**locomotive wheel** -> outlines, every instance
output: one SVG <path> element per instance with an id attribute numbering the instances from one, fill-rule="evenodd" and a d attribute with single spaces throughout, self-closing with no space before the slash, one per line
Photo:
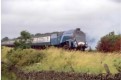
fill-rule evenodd
<path id="1" fill-rule="evenodd" d="M 82 47 L 81 50 L 84 51 L 85 51 L 85 47 Z"/>
<path id="2" fill-rule="evenodd" d="M 65 49 L 69 49 L 69 43 L 67 41 L 63 47 Z"/>
<path id="3" fill-rule="evenodd" d="M 63 48 L 65 49 L 69 49 L 69 46 L 68 45 L 64 45 Z"/>

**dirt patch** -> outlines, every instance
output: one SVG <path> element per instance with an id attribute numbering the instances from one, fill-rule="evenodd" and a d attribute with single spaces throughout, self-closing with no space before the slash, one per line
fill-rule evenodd
<path id="1" fill-rule="evenodd" d="M 10 68 L 8 69 L 12 71 L 16 74 L 16 76 L 22 80 L 121 80 L 121 73 L 115 74 L 116 75 L 108 74 L 97 74 L 99 75 L 93 74 L 81 73 L 67 72 L 61 72 L 47 71 L 32 72 L 27 73 L 13 66 Z"/>

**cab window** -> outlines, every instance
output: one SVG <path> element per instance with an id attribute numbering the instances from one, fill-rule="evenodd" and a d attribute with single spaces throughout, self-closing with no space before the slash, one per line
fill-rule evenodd
<path id="1" fill-rule="evenodd" d="M 64 42 L 69 39 L 71 39 L 71 37 L 69 36 L 64 36 L 62 42 Z"/>

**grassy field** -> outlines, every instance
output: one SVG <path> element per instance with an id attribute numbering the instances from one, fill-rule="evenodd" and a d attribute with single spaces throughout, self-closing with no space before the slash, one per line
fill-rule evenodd
<path id="1" fill-rule="evenodd" d="M 72 51 L 60 49 L 52 47 L 48 49 L 42 50 L 27 49 L 23 50 L 17 50 L 12 52 L 12 51 L 8 53 L 11 49 L 12 48 L 2 47 L 2 61 L 7 63 L 11 61 L 13 61 L 15 65 L 19 67 L 23 70 L 28 72 L 31 71 L 47 71 L 68 72 L 73 72 L 90 73 L 97 74 L 102 73 L 106 73 L 104 66 L 104 64 L 107 64 L 112 74 L 114 74 L 118 72 L 115 66 L 114 65 L 115 63 L 118 64 L 117 62 L 121 61 L 121 53 L 117 52 L 111 53 L 93 52 L 89 52 L 87 51 L 83 52 L 79 51 Z M 10 55 L 10 59 L 9 57 L 6 57 Z"/>

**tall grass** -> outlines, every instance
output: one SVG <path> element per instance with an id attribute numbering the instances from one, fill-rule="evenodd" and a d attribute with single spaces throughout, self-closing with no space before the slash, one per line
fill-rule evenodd
<path id="1" fill-rule="evenodd" d="M 73 72 L 90 73 L 97 74 L 102 73 L 106 73 L 104 66 L 104 64 L 107 64 L 110 70 L 113 74 L 118 72 L 115 66 L 114 67 L 114 63 L 116 63 L 116 61 L 119 61 L 121 57 L 121 54 L 117 52 L 113 53 L 110 53 L 104 54 L 100 52 L 89 52 L 85 51 L 85 52 L 70 50 L 72 51 L 66 50 L 65 50 L 58 48 L 60 49 L 52 47 L 47 49 L 41 50 L 39 50 L 27 49 L 23 51 L 14 51 L 14 53 L 16 53 L 24 55 L 22 59 L 18 59 L 20 60 L 15 64 L 19 66 L 21 65 L 21 68 L 26 71 L 48 71 L 53 70 L 51 71 L 68 72 Z M 26 65 L 28 64 L 20 65 L 24 63 L 21 62 L 26 62 L 26 63 L 32 60 L 35 60 L 35 61 L 36 62 L 32 62 L 32 64 Z M 43 58 L 36 61 L 35 59 L 36 59 L 36 57 L 40 58 L 37 55 L 39 55 L 40 54 L 44 54 Z M 2 51 L 2 56 L 6 57 L 5 56 L 4 53 L 6 54 L 8 54 L 4 52 L 4 50 L 2 50 L 3 52 Z M 3 58 L 2 57 L 3 61 L 7 59 L 8 58 Z M 12 59 L 15 59 L 15 57 L 12 57 Z M 34 58 L 34 55 L 36 55 L 36 56 Z M 13 54 L 12 52 L 11 54 Z"/>
<path id="2" fill-rule="evenodd" d="M 117 60 L 119 60 L 121 58 L 121 54 L 117 53 L 112 53 L 114 54 L 110 53 L 104 54 L 100 52 L 97 52 L 93 53 L 89 52 L 73 51 L 69 51 L 61 49 L 55 48 L 50 48 L 46 50 L 42 50 L 43 54 L 44 52 L 46 56 L 41 62 L 34 64 L 31 66 L 24 67 L 24 69 L 31 71 L 36 70 L 34 71 L 47 70 L 61 71 L 68 72 L 81 72 L 85 73 L 85 72 L 98 74 L 99 73 L 106 73 L 104 66 L 104 64 L 107 64 L 111 72 L 112 73 L 116 73 L 118 72 L 115 67 L 114 65 L 114 61 Z"/>
<path id="3" fill-rule="evenodd" d="M 3 46 L 1 48 L 1 61 L 6 62 L 6 64 L 8 60 L 7 60 L 6 56 L 7 54 L 12 48 L 7 47 Z"/>

